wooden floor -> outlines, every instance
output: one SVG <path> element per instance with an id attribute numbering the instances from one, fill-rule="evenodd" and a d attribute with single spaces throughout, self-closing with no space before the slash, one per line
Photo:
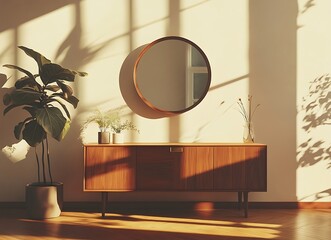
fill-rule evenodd
<path id="1" fill-rule="evenodd" d="M 101 218 L 100 213 L 80 212 L 63 212 L 60 217 L 43 221 L 26 219 L 24 209 L 0 209 L 0 239 L 25 239 L 36 239 L 50 240 L 57 239 L 90 240 L 94 239 L 129 240 L 200 240 L 229 239 L 233 240 L 246 239 L 278 239 L 301 240 L 331 240 L 331 210 L 304 209 L 300 210 L 250 209 L 249 218 L 243 218 L 241 213 L 235 210 L 191 211 L 161 212 L 151 211 L 123 213 L 125 212 L 108 213 L 105 218 Z"/>

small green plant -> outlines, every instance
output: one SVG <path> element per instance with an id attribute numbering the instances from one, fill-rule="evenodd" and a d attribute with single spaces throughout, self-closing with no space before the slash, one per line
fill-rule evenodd
<path id="1" fill-rule="evenodd" d="M 92 113 L 83 124 L 83 129 L 87 127 L 88 125 L 92 123 L 96 123 L 98 126 L 101 132 L 106 132 L 109 128 L 112 132 L 116 133 L 120 133 L 125 130 L 131 130 L 139 132 L 137 128 L 131 121 L 127 120 L 121 120 L 121 118 L 120 114 L 121 108 L 116 108 L 118 109 L 112 109 L 104 111 L 98 110 Z"/>
<path id="2" fill-rule="evenodd" d="M 98 125 L 100 132 L 107 132 L 108 130 L 111 126 L 116 116 L 115 116 L 113 111 L 112 110 L 102 111 L 98 109 L 91 114 L 84 123 L 82 128 L 86 128 L 89 124 L 94 123 L 95 123 Z"/>
<path id="3" fill-rule="evenodd" d="M 260 105 L 261 104 L 257 104 L 252 110 L 252 95 L 248 95 L 248 109 L 247 111 L 243 103 L 241 98 L 239 98 L 237 103 L 239 107 L 239 111 L 243 117 L 245 121 L 245 122 L 250 123 L 252 122 L 253 117 L 256 110 Z"/>
<path id="4" fill-rule="evenodd" d="M 118 134 L 125 130 L 137 131 L 139 134 L 139 131 L 136 126 L 131 122 L 133 121 L 125 120 L 121 120 L 121 118 L 120 114 L 121 108 L 117 108 L 119 109 L 115 109 L 113 113 L 114 113 L 114 120 L 111 124 L 111 126 L 110 126 L 113 132 Z"/>
<path id="5" fill-rule="evenodd" d="M 115 133 L 120 133 L 125 130 L 129 130 L 136 131 L 139 133 L 139 131 L 135 125 L 130 121 L 128 120 L 122 121 L 120 120 L 122 119 L 118 118 L 116 119 L 115 119 L 111 126 L 112 131 Z"/>

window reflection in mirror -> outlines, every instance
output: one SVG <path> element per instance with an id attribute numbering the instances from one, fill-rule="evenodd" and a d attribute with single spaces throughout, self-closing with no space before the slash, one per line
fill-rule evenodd
<path id="1" fill-rule="evenodd" d="M 178 113 L 186 111 L 192 108 L 200 102 L 204 97 L 209 89 L 211 76 L 209 63 L 205 55 L 200 48 L 191 42 L 183 38 L 177 37 L 167 37 L 155 41 L 147 46 L 142 52 L 137 61 L 135 66 L 134 77 L 134 81 L 137 92 L 147 105 L 153 108 L 161 111 Z"/>

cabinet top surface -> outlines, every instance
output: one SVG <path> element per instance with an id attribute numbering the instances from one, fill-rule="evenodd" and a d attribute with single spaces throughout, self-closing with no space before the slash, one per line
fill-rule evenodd
<path id="1" fill-rule="evenodd" d="M 113 144 L 114 143 L 106 144 L 90 143 L 84 144 L 85 147 L 94 146 L 106 147 L 106 146 L 110 147 L 123 146 L 248 146 L 246 147 L 253 146 L 266 146 L 266 144 L 258 143 L 182 143 L 176 142 L 162 143 L 145 143 L 141 142 L 139 143 L 123 143 L 117 144 L 119 143 Z"/>

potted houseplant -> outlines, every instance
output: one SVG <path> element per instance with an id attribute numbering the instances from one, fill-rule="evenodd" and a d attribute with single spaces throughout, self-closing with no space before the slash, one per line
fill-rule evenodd
<path id="1" fill-rule="evenodd" d="M 51 162 L 49 148 L 49 136 L 59 141 L 64 138 L 70 127 L 70 114 L 65 102 L 71 104 L 75 109 L 79 101 L 73 94 L 73 89 L 65 82 L 74 82 L 76 75 L 83 76 L 87 73 L 70 70 L 52 62 L 38 52 L 23 46 L 18 47 L 35 60 L 38 66 L 38 74 L 33 74 L 27 70 L 18 66 L 7 64 L 3 66 L 5 67 L 17 70 L 25 74 L 25 76 L 17 80 L 11 91 L 3 96 L 3 102 L 5 106 L 4 115 L 13 109 L 19 107 L 27 112 L 28 116 L 17 124 L 14 129 L 14 134 L 17 139 L 24 139 L 30 146 L 35 148 L 35 154 L 37 165 L 38 181 L 27 185 L 26 188 L 26 198 L 27 210 L 29 217 L 37 219 L 56 217 L 61 214 L 63 183 L 53 181 L 51 166 Z M 41 144 L 41 148 L 39 154 L 37 148 Z"/>
<path id="2" fill-rule="evenodd" d="M 83 124 L 83 129 L 87 128 L 89 124 L 93 123 L 97 124 L 99 128 L 98 137 L 98 143 L 110 143 L 110 132 L 112 132 L 113 143 L 123 143 L 124 139 L 123 138 L 122 131 L 127 130 L 133 130 L 139 132 L 139 131 L 136 127 L 131 121 L 127 120 L 121 120 L 120 113 L 121 107 L 116 109 L 112 109 L 104 111 L 98 110 L 92 113 Z"/>
<path id="3" fill-rule="evenodd" d="M 85 129 L 88 125 L 92 123 L 96 123 L 97 124 L 99 128 L 98 137 L 98 143 L 101 144 L 106 144 L 110 143 L 110 133 L 109 129 L 111 125 L 114 120 L 115 116 L 111 110 L 103 111 L 102 111 L 98 109 L 91 114 L 84 123 L 83 125 L 83 129 Z"/>
<path id="4" fill-rule="evenodd" d="M 128 120 L 122 120 L 120 116 L 119 110 L 115 110 L 117 111 L 114 111 L 114 118 L 110 126 L 113 133 L 113 143 L 122 143 L 124 142 L 124 138 L 122 132 L 122 131 L 126 130 L 130 130 L 137 131 L 139 134 L 139 131 L 132 121 Z"/>

